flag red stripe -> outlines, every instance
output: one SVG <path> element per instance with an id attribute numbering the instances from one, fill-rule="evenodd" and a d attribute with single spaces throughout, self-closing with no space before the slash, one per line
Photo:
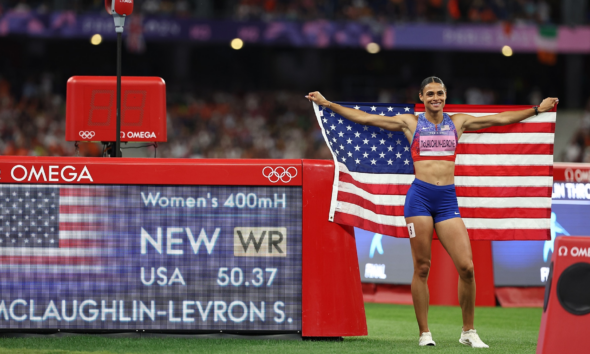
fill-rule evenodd
<path id="1" fill-rule="evenodd" d="M 551 208 L 472 208 L 460 207 L 461 217 L 466 218 L 550 218 Z M 404 216 L 404 206 L 395 206 L 377 205 L 357 195 L 339 191 L 337 200 L 343 202 L 354 204 L 378 214 L 392 216 Z"/>
<path id="2" fill-rule="evenodd" d="M 410 184 L 369 184 L 357 181 L 349 174 L 344 172 L 340 172 L 339 177 L 340 181 L 352 184 L 372 194 L 402 195 L 406 195 L 409 188 L 410 188 Z"/>
<path id="3" fill-rule="evenodd" d="M 521 186 L 517 187 L 474 187 L 456 186 L 456 192 L 458 197 L 551 197 L 552 193 L 552 187 L 525 187 Z"/>
<path id="4" fill-rule="evenodd" d="M 107 213 L 107 206 L 75 205 L 60 205 L 60 213 L 69 214 L 103 214 Z"/>
<path id="5" fill-rule="evenodd" d="M 104 224 L 100 222 L 60 222 L 60 231 L 100 231 L 104 229 Z"/>
<path id="6" fill-rule="evenodd" d="M 487 155 L 508 154 L 512 154 L 523 155 L 527 154 L 534 155 L 553 155 L 553 144 L 485 144 L 463 143 L 457 144 L 457 154 L 483 154 Z"/>
<path id="7" fill-rule="evenodd" d="M 27 265 L 27 264 L 34 265 L 32 264 L 55 265 L 98 265 L 102 264 L 101 259 L 92 257 L 70 257 L 48 256 L 0 256 L 0 264 Z"/>
<path id="8" fill-rule="evenodd" d="M 467 131 L 470 133 L 554 133 L 555 129 L 555 123 L 518 123 L 504 126 L 496 126 L 478 130 L 476 131 Z"/>
<path id="9" fill-rule="evenodd" d="M 550 240 L 551 238 L 549 229 L 467 229 L 471 240 L 491 240 L 498 241 L 521 240 Z"/>
<path id="10" fill-rule="evenodd" d="M 455 176 L 552 176 L 553 166 L 499 166 L 469 165 L 455 165 Z"/>
<path id="11" fill-rule="evenodd" d="M 59 244 L 60 248 L 101 248 L 105 246 L 105 242 L 102 240 L 94 240 L 74 239 L 60 239 Z"/>

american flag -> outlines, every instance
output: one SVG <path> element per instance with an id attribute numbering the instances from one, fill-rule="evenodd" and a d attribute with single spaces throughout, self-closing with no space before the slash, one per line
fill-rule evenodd
<path id="1" fill-rule="evenodd" d="M 466 132 L 461 136 L 457 150 L 455 182 L 460 212 L 472 240 L 550 240 L 550 225 L 554 134 L 556 115 L 554 111 L 540 114 L 515 124 L 484 129 L 474 132 Z M 414 178 L 413 162 L 411 158 L 410 145 L 402 132 L 390 132 L 379 128 L 353 123 L 328 109 L 314 105 L 314 109 L 326 141 L 333 155 L 336 167 L 329 219 L 332 221 L 395 237 L 409 237 L 403 214 L 405 196 Z M 424 112 L 424 105 L 411 105 L 364 103 L 343 103 L 344 106 L 383 116 Z M 480 116 L 531 107 L 507 106 L 446 105 L 444 111 L 450 114 L 463 113 Z"/>
<path id="2" fill-rule="evenodd" d="M 107 206 L 104 189 L 94 186 L 89 187 L 71 186 L 1 184 L 0 189 L 0 270 L 14 273 L 20 269 L 23 273 L 62 274 L 96 273 L 104 271 L 105 261 L 100 257 L 102 252 L 106 253 L 107 242 L 104 237 L 108 231 L 106 210 Z"/>

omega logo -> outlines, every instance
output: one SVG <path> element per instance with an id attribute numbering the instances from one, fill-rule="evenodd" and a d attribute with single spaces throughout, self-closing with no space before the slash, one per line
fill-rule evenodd
<path id="1" fill-rule="evenodd" d="M 590 182 L 590 170 L 583 170 L 577 169 L 573 170 L 572 168 L 567 168 L 564 173 L 566 181 L 571 182 Z"/>
<path id="2" fill-rule="evenodd" d="M 156 138 L 156 136 L 155 132 L 130 132 L 124 133 L 126 132 L 121 131 L 121 138 L 144 138 L 142 139 L 149 138 Z"/>
<path id="3" fill-rule="evenodd" d="M 576 247 L 572 247 L 569 251 L 569 255 L 573 257 L 589 257 L 590 259 L 590 247 L 586 248 Z M 565 246 L 561 246 L 558 251 L 558 256 L 568 256 L 568 248 Z"/>
<path id="4" fill-rule="evenodd" d="M 93 179 L 89 172 L 87 165 L 83 167 L 82 171 L 78 172 L 75 167 L 70 165 L 61 167 L 56 165 L 46 166 L 42 166 L 36 169 L 35 166 L 31 166 L 30 171 L 24 165 L 16 165 L 11 170 L 11 176 L 13 180 L 18 182 L 25 181 L 59 182 L 63 181 L 68 182 L 87 180 L 93 183 Z"/>

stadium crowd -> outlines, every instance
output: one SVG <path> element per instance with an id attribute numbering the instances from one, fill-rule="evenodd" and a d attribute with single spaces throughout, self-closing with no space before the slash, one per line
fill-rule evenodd
<path id="1" fill-rule="evenodd" d="M 579 126 L 575 131 L 566 149 L 562 158 L 562 161 L 569 162 L 583 162 L 590 163 L 590 99 L 589 99 L 583 112 L 579 120 Z"/>
<path id="2" fill-rule="evenodd" d="M 168 93 L 168 142 L 160 144 L 157 151 L 158 157 L 190 158 L 313 158 L 330 159 L 331 155 L 324 141 L 310 105 L 302 96 L 301 92 L 285 91 L 257 91 L 242 93 L 204 91 L 178 94 Z M 17 91 L 9 81 L 0 77 L 0 155 L 41 156 L 101 156 L 103 146 L 93 143 L 80 143 L 77 151 L 74 142 L 65 142 L 65 98 L 53 91 L 52 76 L 48 73 L 28 79 Z M 580 119 L 580 125 L 560 160 L 572 162 L 590 162 L 590 99 Z M 487 104 L 503 103 L 495 91 L 471 87 L 448 101 L 452 103 Z M 418 98 L 408 96 L 407 91 L 382 90 L 377 100 L 384 102 L 413 102 Z M 541 100 L 542 93 L 535 88 L 529 99 L 532 105 Z M 149 148 L 148 155 L 154 154 L 153 148 Z"/>
<path id="3" fill-rule="evenodd" d="M 226 18 L 238 20 L 314 20 L 319 19 L 369 21 L 379 20 L 388 21 L 472 22 L 481 23 L 488 23 L 500 21 L 509 21 L 519 23 L 558 23 L 559 1 L 555 0 L 226 0 L 135 0 L 135 8 L 146 14 L 186 17 L 191 16 Z M 9 10 L 47 12 L 58 8 L 67 2 L 68 9 L 74 9 L 78 13 L 104 11 L 104 0 L 75 0 L 71 1 L 55 0 L 0 0 L 0 14 Z"/>
<path id="4" fill-rule="evenodd" d="M 201 158 L 330 158 L 330 154 L 324 143 L 319 126 L 315 123 L 309 102 L 302 98 L 301 93 L 285 92 L 258 92 L 243 94 L 218 92 L 179 96 L 168 108 L 168 143 L 160 144 L 157 151 L 158 157 Z M 102 145 L 94 143 L 80 143 L 78 152 L 73 142 L 65 142 L 65 103 L 63 97 L 51 91 L 51 77 L 47 75 L 38 80 L 28 80 L 17 97 L 12 91 L 10 82 L 0 78 L 0 155 L 41 156 L 102 156 Z M 262 101 L 263 96 L 272 98 Z"/>
<path id="5" fill-rule="evenodd" d="M 545 0 L 407 0 L 326 0 L 322 1 L 302 0 L 289 1 L 271 0 L 241 0 L 235 15 L 240 19 L 263 18 L 317 19 L 322 18 L 342 20 L 369 21 L 376 19 L 391 21 L 417 21 L 442 22 L 446 21 L 469 22 L 484 22 L 511 21 L 533 23 L 551 23 L 551 4 Z"/>

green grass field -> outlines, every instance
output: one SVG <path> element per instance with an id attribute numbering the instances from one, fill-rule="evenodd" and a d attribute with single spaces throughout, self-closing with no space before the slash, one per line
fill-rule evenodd
<path id="1" fill-rule="evenodd" d="M 119 353 L 299 353 L 305 354 L 318 353 L 406 353 L 433 351 L 440 353 L 455 353 L 476 350 L 462 345 L 458 342 L 461 329 L 461 320 L 460 309 L 456 307 L 430 307 L 430 328 L 437 346 L 420 348 L 417 343 L 418 331 L 412 307 L 401 305 L 366 304 L 366 310 L 369 333 L 368 337 L 358 337 L 346 338 L 341 342 L 327 342 L 305 341 L 214 339 L 108 338 L 96 336 L 78 336 L 62 338 L 0 338 L 0 354 L 73 354 L 92 353 L 96 354 Z M 476 308 L 476 328 L 483 341 L 490 345 L 488 352 L 517 353 L 535 353 L 542 309 L 518 308 Z"/>

